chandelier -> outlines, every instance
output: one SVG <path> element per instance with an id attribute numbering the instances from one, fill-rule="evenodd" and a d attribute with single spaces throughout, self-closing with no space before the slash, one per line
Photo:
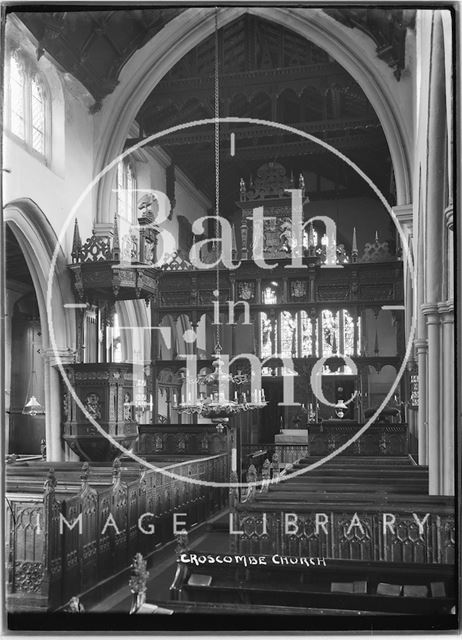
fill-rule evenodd
<path id="1" fill-rule="evenodd" d="M 241 392 L 235 391 L 233 399 L 229 399 L 229 383 L 236 383 L 235 378 L 241 375 L 233 376 L 223 370 L 224 362 L 221 356 L 221 348 L 218 342 L 215 348 L 215 359 L 212 364 L 214 368 L 213 372 L 204 376 L 200 376 L 202 384 L 211 385 L 211 392 L 208 396 L 202 392 L 195 398 L 184 396 L 178 404 L 175 393 L 173 407 L 177 412 L 192 415 L 196 415 L 218 421 L 222 421 L 230 416 L 241 412 L 264 408 L 267 403 L 263 389 L 256 389 L 247 398 L 247 392 Z"/>
<path id="2" fill-rule="evenodd" d="M 212 386 L 211 393 L 207 396 L 203 393 L 186 393 L 178 403 L 176 395 L 174 395 L 173 409 L 179 413 L 200 416 L 221 424 L 228 421 L 230 416 L 246 411 L 260 409 L 267 405 L 263 389 L 254 389 L 247 398 L 247 393 L 235 390 L 233 399 L 229 399 L 229 388 L 231 384 L 241 385 L 249 381 L 250 377 L 239 372 L 235 376 L 223 370 L 225 362 L 221 357 L 222 348 L 220 342 L 220 325 L 219 321 L 216 325 L 216 343 L 214 351 L 215 359 L 212 363 L 214 369 L 212 373 L 200 375 L 190 383 Z M 219 234 L 220 202 L 220 162 L 219 97 L 219 54 L 217 9 L 215 15 L 215 51 L 214 114 L 215 118 L 214 135 L 215 167 L 215 220 L 216 238 Z M 217 303 L 219 308 L 220 277 L 218 260 L 217 259 L 216 272 L 216 289 Z"/>

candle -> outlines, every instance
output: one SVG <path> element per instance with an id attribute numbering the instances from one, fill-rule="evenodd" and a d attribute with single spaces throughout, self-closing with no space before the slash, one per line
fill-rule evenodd
<path id="1" fill-rule="evenodd" d="M 175 394 L 174 393 L 173 398 L 174 404 L 177 405 L 177 395 Z"/>
<path id="2" fill-rule="evenodd" d="M 234 399 L 237 403 L 238 399 L 238 393 L 239 392 L 235 391 L 234 398 Z"/>

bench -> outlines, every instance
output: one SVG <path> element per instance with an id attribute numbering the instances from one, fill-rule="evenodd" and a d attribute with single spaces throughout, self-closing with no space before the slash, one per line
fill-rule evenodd
<path id="1" fill-rule="evenodd" d="M 305 558 L 274 555 L 248 556 L 233 554 L 217 555 L 198 551 L 193 554 L 185 553 L 180 556 L 176 574 L 171 587 L 171 597 L 172 601 L 207 603 L 234 603 L 243 606 L 269 606 L 302 607 L 330 612 L 341 611 L 358 611 L 370 613 L 442 614 L 450 612 L 456 601 L 455 594 L 456 577 L 455 568 L 445 565 L 422 565 L 398 563 L 331 560 L 324 560 L 325 564 L 317 564 L 318 558 Z M 257 563 L 250 565 L 250 557 L 254 557 Z M 229 564 L 224 562 L 224 558 L 234 560 Z M 302 560 L 313 563 L 306 566 Z M 222 564 L 217 563 L 218 558 L 222 559 Z"/>

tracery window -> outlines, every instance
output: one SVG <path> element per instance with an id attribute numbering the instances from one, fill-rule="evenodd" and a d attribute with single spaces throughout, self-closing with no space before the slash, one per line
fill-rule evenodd
<path id="1" fill-rule="evenodd" d="M 355 356 L 361 353 L 361 317 L 356 318 L 356 327 L 354 315 L 344 308 L 335 312 L 326 308 L 313 317 L 305 310 L 292 313 L 286 310 L 281 311 L 277 314 L 260 312 L 260 356 L 264 358 L 273 355 L 280 355 L 284 357 L 328 357 L 342 354 L 351 356 Z M 262 299 L 273 299 L 272 294 L 268 294 L 268 298 Z"/>
<path id="2" fill-rule="evenodd" d="M 342 309 L 334 313 L 329 310 L 323 310 L 320 317 L 321 345 L 321 356 L 327 356 L 341 354 L 353 356 L 361 353 L 361 318 L 357 317 L 355 329 L 355 321 L 353 316 L 347 309 Z"/>
<path id="3" fill-rule="evenodd" d="M 47 139 L 50 133 L 49 118 L 49 95 L 44 81 L 30 60 L 15 51 L 9 55 L 7 67 L 6 116 L 7 126 L 12 133 L 20 139 L 29 147 L 42 156 L 46 156 L 50 145 Z"/>

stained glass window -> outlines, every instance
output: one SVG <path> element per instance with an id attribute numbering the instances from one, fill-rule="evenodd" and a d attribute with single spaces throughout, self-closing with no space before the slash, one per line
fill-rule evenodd
<path id="1" fill-rule="evenodd" d="M 312 354 L 313 339 L 312 330 L 312 323 L 306 311 L 301 311 L 300 314 L 301 336 L 301 352 L 300 356 L 303 357 L 311 356 Z"/>
<path id="2" fill-rule="evenodd" d="M 347 310 L 342 310 L 343 322 L 343 353 L 349 355 L 354 355 L 354 322 L 353 318 Z"/>
<path id="3" fill-rule="evenodd" d="M 287 311 L 282 311 L 281 316 L 281 355 L 286 357 L 297 356 L 297 341 L 298 335 L 296 317 Z"/>
<path id="4" fill-rule="evenodd" d="M 261 346 L 261 354 L 262 358 L 270 356 L 274 354 L 275 349 L 273 348 L 275 335 L 274 334 L 276 321 L 272 321 L 265 313 L 260 313 L 260 324 Z"/>
<path id="5" fill-rule="evenodd" d="M 321 324 L 322 356 L 328 356 L 333 355 L 339 352 L 339 311 L 335 315 L 329 310 L 323 310 L 321 316 Z"/>

